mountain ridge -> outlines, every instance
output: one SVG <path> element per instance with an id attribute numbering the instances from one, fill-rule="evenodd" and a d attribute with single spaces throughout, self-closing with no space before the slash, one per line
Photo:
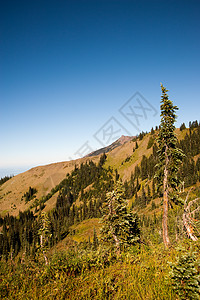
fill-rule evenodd
<path id="1" fill-rule="evenodd" d="M 29 187 L 36 188 L 37 192 L 36 197 L 39 199 L 46 196 L 58 184 L 65 178 L 67 173 L 71 173 L 75 166 L 79 166 L 91 160 L 95 163 L 97 163 L 101 154 L 105 153 L 116 156 L 116 151 L 122 147 L 126 146 L 125 152 L 127 152 L 127 145 L 130 149 L 128 152 L 132 153 L 132 147 L 133 146 L 129 147 L 128 142 L 133 143 L 132 141 L 134 137 L 130 136 L 125 136 L 123 135 L 109 146 L 105 147 L 97 150 L 84 157 L 75 160 L 53 163 L 41 166 L 37 166 L 30 169 L 13 177 L 6 182 L 0 186 L 0 214 L 3 216 L 8 213 L 15 216 L 21 211 L 26 210 L 30 208 L 31 203 L 25 203 L 21 200 L 23 196 L 29 189 Z M 46 203 L 45 211 L 51 209 L 55 206 L 56 202 L 56 197 L 52 196 Z M 128 154 L 122 154 L 125 160 Z"/>
<path id="2" fill-rule="evenodd" d="M 105 149 L 99 149 L 100 153 L 94 152 L 89 156 L 70 161 L 54 163 L 43 166 L 37 166 L 23 173 L 16 175 L 0 186 L 0 213 L 3 217 L 8 213 L 15 216 L 21 211 L 29 209 L 34 199 L 27 203 L 21 200 L 23 195 L 28 192 L 29 187 L 34 188 L 37 190 L 36 196 L 39 200 L 48 195 L 62 180 L 66 178 L 66 174 L 70 173 L 74 170 L 75 166 L 79 167 L 80 165 L 90 161 L 91 160 L 95 163 L 99 162 L 100 155 L 104 153 Z M 114 170 L 117 169 L 122 181 L 129 180 L 136 166 L 140 164 L 144 155 L 148 157 L 152 154 L 152 147 L 148 149 L 148 145 L 149 139 L 153 136 L 155 140 L 156 132 L 153 135 L 150 133 L 145 134 L 142 138 L 143 139 L 137 138 L 137 150 L 136 147 L 136 142 L 134 137 L 122 136 L 110 145 L 106 147 L 108 151 L 106 154 L 107 158 L 105 164 L 105 169 L 110 167 Z M 45 211 L 53 209 L 56 203 L 56 198 L 54 193 L 45 203 Z M 189 129 L 180 132 L 180 129 L 176 129 L 176 133 L 179 140 L 184 138 Z"/>
<path id="3" fill-rule="evenodd" d="M 122 145 L 127 142 L 132 140 L 136 137 L 134 136 L 125 136 L 123 135 L 111 144 L 102 148 L 96 150 L 86 155 L 85 157 L 90 157 L 98 155 L 105 153 L 109 153 L 107 152 L 111 151 L 117 147 Z"/>

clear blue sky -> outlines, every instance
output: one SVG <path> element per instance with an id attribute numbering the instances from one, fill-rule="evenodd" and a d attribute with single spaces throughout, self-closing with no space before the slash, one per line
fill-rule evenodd
<path id="1" fill-rule="evenodd" d="M 12 1 L 8 0 L 1 3 L 0 16 L 0 120 L 1 132 L 0 155 L 0 176 L 6 174 L 38 165 L 78 158 L 90 149 L 95 150 L 122 134 L 136 135 L 141 130 L 147 131 L 159 124 L 160 93 L 160 82 L 169 89 L 170 100 L 179 107 L 177 127 L 184 121 L 187 125 L 190 120 L 199 120 L 200 98 L 199 94 L 200 80 L 200 0 L 162 1 L 95 0 L 91 1 L 86 0 L 56 1 L 48 0 Z M 134 107 L 135 112 L 139 114 L 138 104 L 143 102 L 147 109 L 139 118 L 139 124 L 135 121 L 131 123 L 122 113 L 123 109 Z M 113 129 L 117 133 L 109 138 L 108 131 Z M 140 93 L 127 103 L 136 92 Z M 105 136 L 101 135 L 103 128 Z M 122 105 L 126 106 L 120 111 Z"/>

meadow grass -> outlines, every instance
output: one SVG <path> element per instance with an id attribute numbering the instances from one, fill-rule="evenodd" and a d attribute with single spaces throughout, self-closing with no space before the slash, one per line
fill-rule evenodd
<path id="1" fill-rule="evenodd" d="M 59 255 L 53 258 L 49 265 L 45 266 L 42 262 L 36 263 L 30 261 L 25 264 L 17 263 L 6 263 L 2 261 L 0 264 L 1 275 L 0 286 L 0 291 L 1 299 L 153 299 L 176 299 L 171 288 L 170 282 L 166 279 L 170 268 L 167 262 L 173 260 L 175 253 L 174 249 L 168 250 L 164 250 L 162 246 L 149 249 L 144 247 L 140 248 L 134 248 L 130 251 L 122 254 L 118 259 L 112 262 L 107 266 L 95 264 L 91 266 L 87 261 L 82 258 L 81 267 L 73 267 L 69 265 L 69 261 L 61 259 Z M 77 266 L 80 262 L 73 257 L 73 264 Z"/>

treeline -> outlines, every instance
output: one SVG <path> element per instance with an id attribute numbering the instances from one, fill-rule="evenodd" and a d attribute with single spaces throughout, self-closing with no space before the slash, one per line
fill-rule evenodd
<path id="1" fill-rule="evenodd" d="M 97 217 L 101 216 L 100 208 L 106 197 L 106 193 L 112 189 L 114 181 L 113 180 L 113 171 L 110 169 L 104 169 L 103 165 L 106 159 L 106 155 L 104 153 L 100 159 L 99 164 L 97 165 L 91 161 L 88 163 L 82 164 L 79 168 L 75 167 L 74 171 L 64 179 L 60 185 L 59 193 L 57 200 L 55 209 L 51 211 L 49 215 L 51 220 L 52 226 L 52 233 L 53 243 L 55 243 L 66 236 L 69 231 L 69 227 L 75 223 L 77 223 L 89 218 Z M 79 200 L 79 205 L 75 204 L 76 200 Z"/>
<path id="2" fill-rule="evenodd" d="M 10 216 L 9 214 L 3 218 L 0 217 L 0 225 L 2 229 L 0 236 L 0 258 L 4 257 L 5 259 L 12 258 L 17 255 L 22 248 L 27 254 L 30 254 L 31 247 L 34 243 L 36 246 L 38 237 L 37 232 L 37 225 L 36 218 L 31 211 L 26 211 L 24 212 L 19 212 L 19 216 L 17 217 Z"/>
<path id="3" fill-rule="evenodd" d="M 69 227 L 73 224 L 89 218 L 97 217 L 101 216 L 101 209 L 102 204 L 105 200 L 107 191 L 112 190 L 114 182 L 113 177 L 113 172 L 110 168 L 104 170 L 103 166 L 107 156 L 104 154 L 97 165 L 91 161 L 81 164 L 80 167 L 75 166 L 75 167 L 71 174 L 67 174 L 66 177 L 54 190 L 59 191 L 55 208 L 47 214 L 48 216 L 50 224 L 49 229 L 51 238 L 49 240 L 49 246 L 52 246 L 60 240 L 64 238 L 69 232 Z M 33 213 L 32 211 L 27 211 L 23 213 L 21 211 L 17 217 L 7 215 L 4 219 L 0 217 L 0 225 L 2 229 L 0 236 L 0 256 L 2 259 L 2 255 L 6 259 L 10 256 L 16 256 L 21 251 L 27 254 L 35 255 L 40 242 L 38 232 L 40 225 L 37 217 Z M 35 191 L 33 188 L 29 188 L 29 192 L 25 193 L 28 198 L 32 197 Z M 78 199 L 79 205 L 75 204 Z"/>
<path id="4" fill-rule="evenodd" d="M 189 135 L 187 132 L 184 138 L 178 144 L 179 148 L 181 148 L 186 156 L 191 157 L 196 155 L 200 153 L 200 126 L 197 121 L 193 121 L 195 122 L 192 122 L 189 128 Z"/>
<path id="5" fill-rule="evenodd" d="M 134 206 L 139 206 L 137 207 L 144 208 L 152 200 L 159 196 L 162 196 L 161 191 L 156 189 L 156 179 L 154 178 L 156 171 L 156 166 L 158 162 L 158 153 L 157 155 L 158 148 L 156 142 L 155 132 L 152 128 L 148 144 L 146 149 L 153 147 L 152 154 L 148 157 L 143 155 L 140 165 L 136 165 L 134 170 L 129 181 L 125 181 L 124 185 L 126 193 L 126 198 L 131 198 L 135 196 Z M 179 171 L 179 175 L 182 182 L 182 186 L 180 186 L 180 190 L 184 190 L 184 187 L 188 187 L 194 184 L 198 181 L 200 181 L 200 157 L 197 156 L 200 154 L 200 125 L 197 121 L 189 122 L 189 133 L 187 133 L 183 139 L 179 141 L 177 146 L 182 150 L 185 155 L 184 159 Z M 186 129 L 184 122 L 181 126 L 181 130 Z M 140 183 L 145 180 L 146 180 L 145 186 Z M 156 204 L 152 204 L 152 208 L 154 208 Z"/>
<path id="6" fill-rule="evenodd" d="M 158 192 L 156 189 L 156 182 L 154 178 L 155 172 L 155 167 L 158 162 L 157 149 L 158 151 L 156 143 L 152 143 L 152 138 L 151 140 L 151 144 L 153 148 L 152 154 L 148 157 L 147 158 L 144 154 L 143 156 L 140 165 L 136 165 L 134 171 L 131 175 L 131 177 L 129 181 L 125 181 L 124 183 L 125 193 L 126 197 L 130 199 L 134 196 L 135 196 L 134 206 L 138 206 L 138 207 L 142 208 L 146 207 L 151 200 L 156 198 L 158 196 Z M 140 184 L 145 180 L 147 180 L 145 186 Z"/>
<path id="7" fill-rule="evenodd" d="M 197 156 L 200 154 L 200 124 L 196 121 L 189 123 L 189 133 L 186 133 L 185 137 L 178 143 L 178 147 L 183 150 L 183 151 L 185 155 L 182 166 L 181 166 L 179 174 L 183 183 L 185 187 L 189 187 L 189 186 L 194 184 L 198 181 L 200 180 L 200 158 L 195 156 Z"/>
<path id="8" fill-rule="evenodd" d="M 13 177 L 13 175 L 9 176 L 6 176 L 0 179 L 0 185 L 1 185 Z"/>

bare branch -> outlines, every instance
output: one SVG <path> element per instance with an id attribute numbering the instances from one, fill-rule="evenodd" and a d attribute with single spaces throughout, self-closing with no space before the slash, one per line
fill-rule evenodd
<path id="1" fill-rule="evenodd" d="M 200 198 L 195 198 L 197 199 L 192 200 L 187 204 L 190 192 L 192 188 L 190 188 L 186 197 L 186 199 L 184 205 L 183 222 L 184 226 L 186 229 L 188 235 L 193 241 L 197 241 L 198 239 L 193 232 L 196 227 L 195 224 L 191 218 L 191 214 L 193 215 L 194 213 L 200 209 L 200 207 L 197 208 L 191 212 L 191 208 L 193 204 L 200 200 Z"/>
<path id="2" fill-rule="evenodd" d="M 193 226 L 192 228 L 188 221 L 188 218 L 185 212 L 183 215 L 183 223 L 186 229 L 187 233 L 189 237 L 190 238 L 194 241 L 197 241 L 198 239 L 193 233 Z"/>
<path id="3" fill-rule="evenodd" d="M 188 202 L 189 195 L 192 189 L 193 188 L 190 188 L 186 197 L 185 204 L 184 203 L 184 208 L 186 208 L 187 200 Z"/>
<path id="4" fill-rule="evenodd" d="M 200 200 L 200 198 L 195 198 L 197 199 L 192 200 L 189 202 L 187 207 L 190 208 L 191 205 L 197 201 Z"/>
<path id="5" fill-rule="evenodd" d="M 199 207 L 192 211 L 191 214 L 193 214 L 199 210 L 200 209 L 200 205 Z"/>

